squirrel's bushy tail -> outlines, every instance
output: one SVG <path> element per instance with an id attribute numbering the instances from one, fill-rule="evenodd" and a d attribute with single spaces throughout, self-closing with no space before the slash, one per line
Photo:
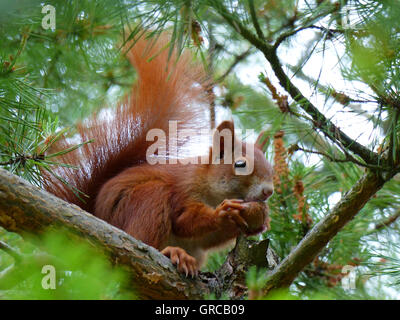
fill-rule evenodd
<path id="1" fill-rule="evenodd" d="M 94 139 L 92 143 L 85 144 L 81 148 L 58 157 L 57 162 L 69 164 L 79 168 L 56 167 L 52 171 L 68 183 L 67 185 L 48 172 L 43 172 L 44 186 L 46 190 L 67 201 L 76 204 L 87 211 L 93 212 L 96 195 L 104 183 L 127 168 L 146 161 L 146 150 L 153 142 L 146 142 L 147 131 L 154 128 L 162 129 L 168 136 L 169 120 L 178 120 L 180 129 L 204 128 L 206 112 L 204 108 L 207 102 L 204 88 L 205 78 L 202 68 L 193 66 L 191 54 L 184 52 L 178 59 L 175 52 L 169 58 L 168 38 L 164 35 L 156 41 L 139 39 L 126 55 L 137 72 L 138 78 L 129 96 L 121 103 L 117 107 L 110 116 L 102 116 L 96 115 L 78 125 L 77 131 L 81 142 Z M 64 138 L 57 142 L 55 149 L 59 150 L 66 149 L 72 145 Z M 79 190 L 88 197 L 80 195 L 84 202 L 76 196 L 75 190 Z"/>

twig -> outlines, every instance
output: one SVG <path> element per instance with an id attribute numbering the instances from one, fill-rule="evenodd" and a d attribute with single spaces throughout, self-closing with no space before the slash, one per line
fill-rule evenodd
<path id="1" fill-rule="evenodd" d="M 280 35 L 276 40 L 273 46 L 274 50 L 278 50 L 277 49 L 283 41 L 292 36 L 297 34 L 298 32 L 309 29 L 315 29 L 328 33 L 327 37 L 331 37 L 335 33 L 343 33 L 343 31 L 336 29 L 331 29 L 318 26 L 314 25 L 306 25 L 293 30 L 291 30 Z"/>
<path id="2" fill-rule="evenodd" d="M 263 33 L 260 27 L 255 10 L 254 5 L 254 1 L 252 0 L 248 0 L 249 5 L 250 13 L 252 20 L 254 26 L 257 34 L 259 38 L 265 41 L 265 38 Z"/>
<path id="3" fill-rule="evenodd" d="M 13 257 L 16 262 L 20 262 L 22 259 L 22 255 L 15 249 L 10 246 L 6 243 L 0 240 L 0 249 L 4 251 L 12 257 Z"/>
<path id="4" fill-rule="evenodd" d="M 40 155 L 35 154 L 33 155 L 19 155 L 15 157 L 10 159 L 9 161 L 1 162 L 0 161 L 0 166 L 5 166 L 15 164 L 19 162 L 23 163 L 24 164 L 27 160 L 31 160 L 38 161 L 44 160 L 44 155 L 40 154 Z"/>
<path id="5" fill-rule="evenodd" d="M 359 161 L 353 157 L 348 153 L 344 150 L 345 158 L 343 159 L 336 158 L 326 153 L 319 151 L 310 150 L 299 147 L 296 143 L 288 148 L 291 152 L 300 151 L 320 155 L 326 157 L 329 161 L 334 162 L 340 163 L 351 162 L 363 167 L 376 170 L 383 169 L 384 169 L 388 170 L 392 168 L 385 167 L 366 164 Z"/>
<path id="6" fill-rule="evenodd" d="M 209 44 L 208 53 L 208 64 L 207 71 L 208 75 L 211 79 L 214 72 L 214 61 L 216 53 L 216 47 L 217 43 L 213 33 L 213 23 L 208 23 Z M 215 95 L 213 90 L 214 88 L 214 84 L 210 84 L 206 89 L 209 99 L 210 122 L 210 129 L 214 129 L 216 126 L 216 108 Z"/>
<path id="7" fill-rule="evenodd" d="M 356 99 L 342 93 L 330 87 L 325 86 L 318 82 L 316 85 L 317 88 L 321 93 L 329 95 L 338 102 L 348 107 L 347 102 L 357 104 L 357 103 L 361 104 L 372 103 L 378 104 L 379 102 L 378 100 L 360 99 Z M 317 81 L 311 77 L 307 75 L 297 66 L 288 64 L 287 67 L 293 72 L 301 79 L 306 81 L 310 84 L 313 84 Z M 359 114 L 363 114 L 353 108 L 351 108 Z M 346 103 L 342 102 L 346 101 Z"/>
<path id="8" fill-rule="evenodd" d="M 399 217 L 400 219 L 400 210 L 397 210 L 396 213 L 391 216 L 385 220 L 381 222 L 376 224 L 373 230 L 374 231 L 378 231 L 389 226 L 398 220 Z"/>
<path id="9" fill-rule="evenodd" d="M 395 142 L 397 138 L 397 136 L 396 127 L 399 119 L 400 113 L 400 109 L 395 109 L 394 111 L 393 126 L 392 130 L 390 132 L 390 137 L 388 155 L 388 162 L 392 167 L 397 159 L 394 159 L 395 146 Z"/>
<path id="10" fill-rule="evenodd" d="M 236 66 L 236 65 L 249 56 L 252 52 L 251 47 L 242 53 L 238 55 L 235 55 L 235 58 L 233 62 L 224 73 L 224 74 L 217 78 L 216 81 L 218 83 L 224 80 L 232 71 Z"/>

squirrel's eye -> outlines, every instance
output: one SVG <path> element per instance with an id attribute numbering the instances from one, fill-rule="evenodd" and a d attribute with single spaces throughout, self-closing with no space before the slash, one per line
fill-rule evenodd
<path id="1" fill-rule="evenodd" d="M 235 162 L 235 167 L 238 168 L 242 168 L 246 167 L 246 161 L 244 160 L 240 160 Z"/>

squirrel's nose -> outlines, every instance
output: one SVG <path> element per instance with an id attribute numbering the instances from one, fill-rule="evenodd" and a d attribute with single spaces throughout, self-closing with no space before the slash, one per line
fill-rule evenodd
<path id="1" fill-rule="evenodd" d="M 264 186 L 263 191 L 264 200 L 267 200 L 271 195 L 272 197 L 273 191 L 273 189 L 269 187 L 265 187 Z"/>

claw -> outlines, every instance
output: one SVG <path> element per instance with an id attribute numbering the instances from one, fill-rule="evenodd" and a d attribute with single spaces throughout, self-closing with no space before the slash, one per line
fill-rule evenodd
<path id="1" fill-rule="evenodd" d="M 225 200 L 218 206 L 216 210 L 218 215 L 222 217 L 227 217 L 233 221 L 242 232 L 247 232 L 249 226 L 246 220 L 242 217 L 241 213 L 244 209 L 248 208 L 248 204 L 244 203 L 244 201 L 239 199 L 234 199 L 230 200 Z"/>
<path id="2" fill-rule="evenodd" d="M 188 277 L 188 270 L 186 266 L 184 265 L 181 267 L 183 268 L 185 272 L 185 276 Z"/>

